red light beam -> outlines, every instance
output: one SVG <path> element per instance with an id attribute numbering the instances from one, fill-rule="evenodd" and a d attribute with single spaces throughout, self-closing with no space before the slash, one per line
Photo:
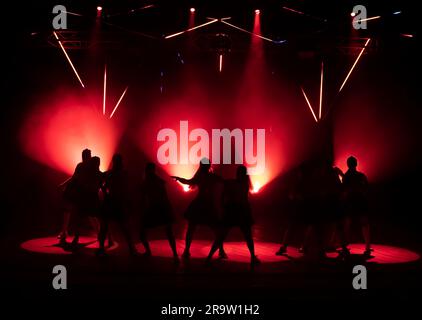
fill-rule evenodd
<path id="1" fill-rule="evenodd" d="M 53 33 L 59 44 L 68 61 L 72 68 L 80 83 L 83 88 L 85 88 L 85 86 L 82 81 L 75 68 L 71 60 L 62 44 L 57 35 L 55 31 L 53 31 Z"/>
<path id="2" fill-rule="evenodd" d="M 172 38 L 185 33 L 198 29 L 216 22 L 219 20 L 217 19 L 212 19 L 212 20 L 205 23 L 188 29 L 183 31 L 172 34 L 165 36 L 165 40 L 166 39 Z"/>
<path id="3" fill-rule="evenodd" d="M 343 82 L 339 90 L 339 93 L 342 90 L 348 79 L 356 65 L 363 53 L 369 43 L 371 39 L 369 38 L 368 38 L 364 46 L 361 50 L 359 54 L 351 68 Z"/>
<path id="4" fill-rule="evenodd" d="M 111 119 L 116 111 L 125 94 L 128 88 L 127 86 L 126 88 L 122 94 L 116 105 L 113 110 L 109 118 Z"/>
<path id="5" fill-rule="evenodd" d="M 106 73 L 106 67 L 105 65 L 104 74 L 104 81 L 103 98 L 103 115 L 105 115 L 106 111 L 106 82 L 107 78 Z"/>
<path id="6" fill-rule="evenodd" d="M 313 109 L 305 92 L 303 88 L 301 86 L 301 90 L 304 96 L 308 106 L 316 122 L 318 122 L 318 120 Z"/>
<path id="7" fill-rule="evenodd" d="M 322 113 L 322 103 L 323 87 L 323 62 L 321 62 L 321 69 L 320 86 L 320 91 L 319 108 L 319 118 L 321 121 Z"/>

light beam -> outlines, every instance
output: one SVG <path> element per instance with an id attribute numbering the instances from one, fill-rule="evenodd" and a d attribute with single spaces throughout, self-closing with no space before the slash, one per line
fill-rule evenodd
<path id="1" fill-rule="evenodd" d="M 219 56 L 219 72 L 222 72 L 223 62 L 223 56 L 221 53 Z"/>
<path id="2" fill-rule="evenodd" d="M 57 35 L 55 31 L 53 31 L 53 33 L 59 44 L 68 61 L 72 68 L 80 83 L 83 88 L 85 88 L 85 86 L 82 81 L 75 68 L 71 60 L 62 44 Z"/>
<path id="3" fill-rule="evenodd" d="M 356 65 L 363 53 L 369 43 L 371 39 L 369 38 L 368 38 L 364 46 L 361 50 L 359 54 L 351 68 L 343 82 L 339 90 L 340 93 L 346 83 L 348 79 Z"/>
<path id="4" fill-rule="evenodd" d="M 105 65 L 104 74 L 104 81 L 103 98 L 103 115 L 105 115 L 106 111 L 106 82 L 107 78 L 106 73 L 106 67 Z"/>
<path id="5" fill-rule="evenodd" d="M 113 110 L 109 118 L 111 119 L 116 111 L 125 94 L 128 88 L 127 86 L 126 88 L 122 94 L 116 105 Z"/>
<path id="6" fill-rule="evenodd" d="M 188 29 L 183 31 L 172 34 L 165 36 L 165 40 L 166 39 L 172 38 L 185 33 L 198 29 L 216 22 L 219 20 L 217 19 L 212 19 L 212 20 L 205 23 Z"/>
<path id="7" fill-rule="evenodd" d="M 303 88 L 301 86 L 301 90 L 304 96 L 308 106 L 313 116 L 315 121 L 318 122 L 318 120 L 313 109 L 305 92 Z"/>
<path id="8" fill-rule="evenodd" d="M 323 86 L 323 62 L 321 62 L 321 68 L 320 85 L 320 91 L 319 108 L 319 120 L 321 120 L 322 116 L 322 102 Z"/>

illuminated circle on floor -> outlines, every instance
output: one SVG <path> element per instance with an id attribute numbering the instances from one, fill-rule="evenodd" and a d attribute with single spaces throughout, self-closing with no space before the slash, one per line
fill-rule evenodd
<path id="1" fill-rule="evenodd" d="M 271 263 L 275 262 L 288 261 L 292 258 L 299 258 L 303 255 L 299 253 L 297 249 L 292 247 L 288 248 L 287 257 L 286 255 L 280 256 L 275 255 L 276 251 L 279 249 L 280 245 L 275 243 L 256 241 L 255 244 L 255 252 L 259 259 L 264 263 Z M 250 263 L 250 255 L 245 242 L 226 242 L 224 245 L 225 252 L 227 253 L 229 262 L 241 262 Z M 211 246 L 211 241 L 197 240 L 192 242 L 190 253 L 192 259 L 203 259 L 207 257 Z M 152 255 L 158 257 L 165 257 L 172 258 L 172 253 L 167 240 L 152 240 L 150 244 Z M 185 246 L 183 240 L 177 240 L 177 250 L 179 255 L 182 254 Z M 137 246 L 137 250 L 142 253 L 144 252 L 143 246 L 139 243 Z M 218 250 L 213 258 L 217 259 L 218 255 Z"/>
<path id="2" fill-rule="evenodd" d="M 72 237 L 67 238 L 67 245 L 65 246 L 60 245 L 58 238 L 54 236 L 52 237 L 48 237 L 32 239 L 24 242 L 21 244 L 21 248 L 28 251 L 47 254 L 62 254 L 60 255 L 72 254 L 72 251 L 70 249 L 70 242 L 72 241 Z M 83 250 L 89 249 L 88 250 L 92 251 L 98 248 L 97 237 L 81 236 L 79 242 L 79 247 Z M 118 243 L 114 242 L 110 248 L 107 248 L 107 251 L 116 249 L 118 247 Z"/>
<path id="3" fill-rule="evenodd" d="M 371 246 L 374 250 L 371 254 L 371 258 L 366 261 L 375 263 L 384 264 L 391 264 L 406 263 L 416 261 L 421 258 L 418 253 L 411 251 L 407 249 L 397 247 L 385 245 L 379 245 L 375 244 Z M 352 244 L 347 247 L 350 249 L 351 254 L 363 254 L 365 248 L 365 244 Z M 331 258 L 335 258 L 337 255 L 337 253 L 330 253 L 326 255 Z"/>

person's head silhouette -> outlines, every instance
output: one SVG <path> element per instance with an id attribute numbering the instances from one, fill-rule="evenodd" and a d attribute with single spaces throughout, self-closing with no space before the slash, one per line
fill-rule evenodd
<path id="1" fill-rule="evenodd" d="M 82 160 L 83 162 L 87 162 L 90 158 L 91 160 L 91 150 L 86 148 L 86 150 L 85 148 L 82 152 Z"/>
<path id="2" fill-rule="evenodd" d="M 358 163 L 357 159 L 355 157 L 351 156 L 347 159 L 347 165 L 349 169 L 350 170 L 355 171 L 357 167 Z"/>
<path id="3" fill-rule="evenodd" d="M 119 154 L 114 154 L 112 160 L 112 169 L 115 170 L 121 170 L 123 167 L 123 160 L 121 155 Z"/>
<path id="4" fill-rule="evenodd" d="M 95 156 L 91 158 L 92 169 L 97 171 L 98 169 L 99 171 L 100 163 L 100 158 L 97 156 Z"/>
<path id="5" fill-rule="evenodd" d="M 247 175 L 247 169 L 244 165 L 240 165 L 237 169 L 236 173 L 236 177 L 239 181 L 240 180 L 246 177 Z"/>
<path id="6" fill-rule="evenodd" d="M 200 172 L 209 172 L 211 166 L 210 161 L 208 158 L 205 157 L 200 160 L 200 168 L 198 168 L 202 171 Z"/>

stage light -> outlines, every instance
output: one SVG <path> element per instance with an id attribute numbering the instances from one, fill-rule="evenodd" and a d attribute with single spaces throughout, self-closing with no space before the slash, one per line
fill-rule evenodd
<path id="1" fill-rule="evenodd" d="M 401 14 L 401 11 L 397 11 L 392 14 L 395 15 Z"/>
<path id="2" fill-rule="evenodd" d="M 258 182 L 254 182 L 252 188 L 251 193 L 255 193 L 254 194 L 259 192 L 261 188 L 261 184 Z"/>
<path id="3" fill-rule="evenodd" d="M 355 17 L 356 15 L 356 13 L 354 12 L 352 12 L 350 13 L 351 17 Z"/>
<path id="4" fill-rule="evenodd" d="M 100 11 L 98 12 L 102 11 L 102 7 L 101 6 L 97 6 L 97 11 Z"/>
<path id="5" fill-rule="evenodd" d="M 116 105 L 111 114 L 109 118 L 111 119 L 113 116 L 118 107 L 124 96 L 128 88 L 127 86 L 126 88 L 122 94 Z"/>
<path id="6" fill-rule="evenodd" d="M 361 50 L 361 51 L 358 56 L 351 68 L 343 82 L 339 90 L 339 93 L 343 88 L 344 86 L 352 72 L 360 58 L 370 41 L 370 38 L 368 38 L 364 46 Z"/>
<path id="7" fill-rule="evenodd" d="M 106 78 L 107 80 L 106 75 L 106 67 L 105 65 L 104 74 L 104 80 L 103 97 L 103 115 L 105 115 L 106 111 Z"/>
<path id="8" fill-rule="evenodd" d="M 308 106 L 312 114 L 315 121 L 318 122 L 318 120 L 312 107 L 305 92 L 303 88 L 301 87 L 302 92 L 304 96 Z"/>
<path id="9" fill-rule="evenodd" d="M 412 38 L 415 37 L 411 34 L 401 34 L 401 36 L 409 38 Z"/>
<path id="10" fill-rule="evenodd" d="M 258 9 L 256 9 L 255 12 L 255 14 L 258 14 L 256 15 L 260 14 L 260 10 Z"/>
<path id="11" fill-rule="evenodd" d="M 72 68 L 80 83 L 83 88 L 85 88 L 85 86 L 82 81 L 71 60 L 62 44 L 57 35 L 55 31 L 53 31 L 53 33 L 59 44 L 68 61 Z"/>
<path id="12" fill-rule="evenodd" d="M 191 9 L 190 7 L 190 12 L 193 13 L 195 13 L 196 9 L 192 7 Z"/>

